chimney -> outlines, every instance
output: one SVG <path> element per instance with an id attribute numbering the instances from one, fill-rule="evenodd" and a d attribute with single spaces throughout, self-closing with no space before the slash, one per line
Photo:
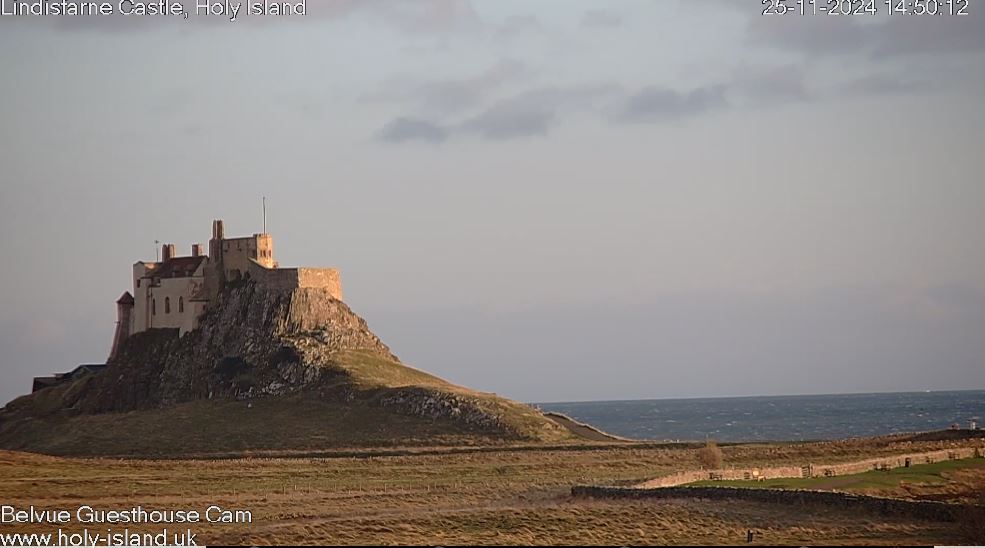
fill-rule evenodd
<path id="1" fill-rule="evenodd" d="M 201 244 L 193 244 L 192 247 L 192 256 L 195 257 L 199 257 L 204 255 L 204 246 Z"/>
<path id="2" fill-rule="evenodd" d="M 176 248 L 174 244 L 164 244 L 162 247 L 162 262 L 167 262 L 171 259 L 175 257 L 176 253 Z"/>
<path id="3" fill-rule="evenodd" d="M 213 239 L 221 240 L 224 239 L 224 222 L 221 220 L 213 220 Z"/>

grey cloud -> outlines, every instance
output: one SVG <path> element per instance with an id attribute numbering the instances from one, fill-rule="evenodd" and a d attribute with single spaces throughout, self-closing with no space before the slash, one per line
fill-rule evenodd
<path id="1" fill-rule="evenodd" d="M 736 70 L 730 82 L 680 91 L 666 87 L 650 86 L 631 94 L 615 84 L 540 88 L 527 91 L 495 102 L 479 112 L 457 123 L 443 123 L 439 121 L 400 117 L 389 123 L 381 132 L 385 142 L 403 142 L 415 140 L 439 142 L 458 134 L 473 135 L 489 140 L 503 140 L 546 135 L 560 123 L 563 117 L 577 113 L 591 111 L 607 113 L 612 120 L 621 123 L 664 123 L 695 117 L 733 106 L 733 98 L 739 100 L 738 105 L 770 105 L 782 102 L 806 100 L 810 98 L 802 68 L 791 65 L 774 67 L 743 67 Z M 430 89 L 433 99 L 443 97 L 447 91 L 436 92 L 443 86 L 436 84 L 421 89 Z M 451 97 L 458 96 L 461 90 L 453 85 Z M 472 93 L 466 93 L 470 101 L 475 98 Z"/>
<path id="2" fill-rule="evenodd" d="M 985 15 L 981 15 L 974 7 L 968 16 L 908 17 L 895 17 L 873 36 L 873 54 L 877 56 L 889 57 L 905 55 L 945 53 L 955 55 L 963 53 L 985 51 Z"/>
<path id="3" fill-rule="evenodd" d="M 601 29 L 618 27 L 623 24 L 623 20 L 621 16 L 612 12 L 604 10 L 592 10 L 585 13 L 582 19 L 581 26 L 587 28 Z"/>
<path id="4" fill-rule="evenodd" d="M 457 113 L 475 107 L 496 90 L 509 83 L 522 78 L 531 71 L 522 63 L 511 59 L 501 61 L 480 73 L 466 78 L 442 80 L 424 83 L 413 82 L 407 77 L 394 78 L 384 84 L 381 91 L 367 95 L 365 99 L 371 101 L 396 102 L 409 102 L 415 109 L 430 115 L 444 116 Z"/>
<path id="5" fill-rule="evenodd" d="M 924 79 L 918 79 L 904 75 L 900 75 L 885 73 L 870 74 L 850 80 L 841 86 L 841 91 L 847 94 L 856 95 L 895 95 L 928 90 L 934 87 L 933 83 Z"/>
<path id="6" fill-rule="evenodd" d="M 498 103 L 477 116 L 465 121 L 461 126 L 464 131 L 476 133 L 485 139 L 499 140 L 538 135 L 546 135 L 550 128 L 557 122 L 557 111 L 549 105 L 514 99 Z"/>
<path id="7" fill-rule="evenodd" d="M 775 67 L 745 66 L 738 68 L 729 87 L 730 94 L 740 96 L 748 102 L 756 104 L 775 104 L 780 102 L 801 101 L 811 98 L 806 83 L 806 75 L 803 68 L 795 65 L 784 65 Z"/>
<path id="8" fill-rule="evenodd" d="M 624 106 L 617 115 L 618 120 L 625 122 L 661 122 L 681 119 L 699 115 L 717 109 L 726 107 L 728 103 L 725 97 L 726 86 L 721 85 L 694 89 L 686 92 L 679 92 L 672 89 L 653 86 L 645 88 L 627 99 Z"/>
<path id="9" fill-rule="evenodd" d="M 555 87 L 532 90 L 498 102 L 480 114 L 464 122 L 461 127 L 464 131 L 476 133 L 484 138 L 496 140 L 547 134 L 558 121 L 560 114 L 590 109 L 617 92 L 620 88 L 610 85 L 595 85 L 591 86 Z"/>
<path id="10" fill-rule="evenodd" d="M 586 85 L 581 86 L 540 88 L 527 91 L 495 102 L 478 113 L 457 123 L 447 124 L 404 117 L 393 120 L 380 132 L 381 140 L 394 143 L 416 140 L 439 142 L 454 134 L 473 135 L 489 140 L 502 140 L 545 135 L 559 123 L 561 115 L 587 110 L 600 106 L 611 98 L 620 94 L 620 88 L 612 85 Z"/>
<path id="11" fill-rule="evenodd" d="M 454 111 L 472 107 L 488 93 L 512 80 L 516 79 L 525 74 L 527 69 L 522 63 L 512 60 L 506 60 L 498 63 L 486 71 L 470 79 L 440 82 L 423 86 L 419 91 L 423 108 L 434 111 Z"/>
<path id="12" fill-rule="evenodd" d="M 439 125 L 424 120 L 402 117 L 393 120 L 385 125 L 376 136 L 379 141 L 390 143 L 400 143 L 412 141 L 421 141 L 435 143 L 439 143 L 447 140 L 447 130 Z"/>

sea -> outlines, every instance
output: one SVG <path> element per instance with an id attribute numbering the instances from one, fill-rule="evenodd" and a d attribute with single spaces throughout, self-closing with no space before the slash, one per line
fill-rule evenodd
<path id="1" fill-rule="evenodd" d="M 797 441 L 839 439 L 947 429 L 955 424 L 967 429 L 973 420 L 979 428 L 985 428 L 985 390 L 855 394 L 746 397 L 547 403 L 535 404 L 543 410 L 559 412 L 613 434 L 634 439 L 684 441 L 713 439 L 724 442 L 757 441 Z"/>

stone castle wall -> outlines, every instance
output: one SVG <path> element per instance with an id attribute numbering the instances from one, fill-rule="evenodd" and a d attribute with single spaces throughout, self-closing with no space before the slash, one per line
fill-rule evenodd
<path id="1" fill-rule="evenodd" d="M 289 290 L 303 288 L 310 288 L 325 289 L 334 299 L 343 300 L 340 272 L 336 269 L 308 268 L 266 268 L 255 262 L 251 262 L 249 270 L 250 279 L 271 289 L 280 290 Z"/>
<path id="2" fill-rule="evenodd" d="M 343 300 L 343 296 L 340 271 L 336 269 L 320 268 L 298 268 L 298 287 L 307 288 L 318 288 L 327 289 L 332 296 L 339 300 Z"/>

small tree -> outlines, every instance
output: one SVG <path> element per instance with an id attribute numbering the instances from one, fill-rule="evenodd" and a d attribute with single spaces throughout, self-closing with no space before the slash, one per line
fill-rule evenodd
<path id="1" fill-rule="evenodd" d="M 715 441 L 709 439 L 706 443 L 705 447 L 701 448 L 698 453 L 699 460 L 704 468 L 709 469 L 718 469 L 722 468 L 724 458 L 721 450 L 717 445 Z"/>

